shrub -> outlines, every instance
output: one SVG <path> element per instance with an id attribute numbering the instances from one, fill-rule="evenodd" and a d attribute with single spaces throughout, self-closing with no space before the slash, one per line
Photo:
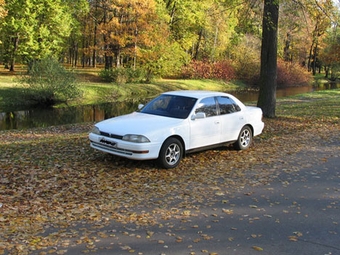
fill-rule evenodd
<path id="1" fill-rule="evenodd" d="M 299 86 L 308 85 L 312 82 L 313 78 L 311 73 L 308 72 L 305 68 L 300 65 L 296 63 L 286 62 L 285 62 L 281 60 L 278 61 L 277 80 L 277 88 L 284 87 Z"/>
<path id="2" fill-rule="evenodd" d="M 313 78 L 311 74 L 303 67 L 295 63 L 285 62 L 279 59 L 277 69 L 277 87 L 280 88 L 284 87 L 301 86 L 308 85 L 312 82 Z M 260 87 L 260 63 L 253 63 L 249 65 L 245 63 L 242 68 L 238 68 L 237 73 L 237 79 L 244 81 L 248 85 L 252 87 Z"/>
<path id="3" fill-rule="evenodd" d="M 237 79 L 242 81 L 251 87 L 255 87 L 259 85 L 260 67 L 260 55 L 261 43 L 260 39 L 252 35 L 247 34 L 239 41 L 237 46 L 233 47 L 229 55 L 231 56 L 235 70 Z"/>
<path id="4" fill-rule="evenodd" d="M 102 80 L 106 82 L 112 82 L 116 79 L 113 78 L 115 77 L 112 70 L 110 70 L 104 69 L 100 71 L 99 74 L 99 78 L 100 76 Z"/>
<path id="5" fill-rule="evenodd" d="M 76 85 L 76 79 L 73 73 L 68 71 L 56 60 L 52 58 L 47 58 L 35 61 L 30 64 L 27 75 L 21 75 L 20 82 L 23 86 L 23 102 L 20 104 L 37 105 L 50 106 L 60 102 L 67 102 L 67 100 L 76 98 L 81 94 Z"/>
<path id="6" fill-rule="evenodd" d="M 193 60 L 190 64 L 182 68 L 182 75 L 181 73 L 182 78 L 193 79 L 217 79 L 227 81 L 229 81 L 235 78 L 235 73 L 234 69 L 231 64 L 227 61 L 212 62 L 204 61 L 199 61 Z"/>
<path id="7" fill-rule="evenodd" d="M 144 76 L 145 76 L 143 71 L 141 70 L 143 69 L 136 69 L 120 67 L 108 70 L 104 70 L 100 71 L 99 75 L 104 81 L 109 82 L 114 82 L 121 85 L 123 84 L 136 82 L 140 82 L 142 81 Z"/>
<path id="8" fill-rule="evenodd" d="M 255 59 L 250 59 L 250 60 L 242 62 L 238 62 L 236 65 L 236 76 L 238 80 L 240 80 L 244 81 L 247 85 L 251 87 L 255 87 L 259 86 L 260 70 L 260 61 L 259 61 Z"/>

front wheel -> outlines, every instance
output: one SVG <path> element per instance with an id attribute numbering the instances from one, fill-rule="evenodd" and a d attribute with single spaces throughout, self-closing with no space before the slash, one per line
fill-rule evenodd
<path id="1" fill-rule="evenodd" d="M 158 159 L 158 162 L 160 166 L 166 169 L 174 168 L 179 164 L 182 157 L 183 152 L 183 148 L 182 144 L 178 139 L 174 138 L 168 138 L 163 144 L 160 151 Z"/>
<path id="2" fill-rule="evenodd" d="M 234 144 L 235 149 L 240 150 L 244 150 L 249 148 L 252 142 L 252 131 L 250 127 L 248 126 L 246 126 L 242 128 L 237 141 Z"/>

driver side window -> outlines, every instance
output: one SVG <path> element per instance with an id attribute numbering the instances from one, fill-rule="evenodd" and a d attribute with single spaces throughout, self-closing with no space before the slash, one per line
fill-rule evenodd
<path id="1" fill-rule="evenodd" d="M 210 98 L 206 98 L 202 99 L 198 105 L 198 106 L 195 111 L 195 113 L 202 112 L 204 112 L 206 115 L 206 117 L 216 116 L 217 115 L 217 111 L 215 99 L 214 97 L 208 97 Z"/>

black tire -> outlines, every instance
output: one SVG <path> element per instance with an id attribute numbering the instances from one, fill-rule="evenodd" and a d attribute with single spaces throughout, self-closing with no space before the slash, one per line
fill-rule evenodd
<path id="1" fill-rule="evenodd" d="M 181 142 L 178 139 L 174 138 L 169 138 L 164 142 L 162 146 L 159 154 L 158 161 L 159 164 L 162 168 L 169 169 L 177 167 L 180 162 L 182 158 L 183 152 L 183 146 Z"/>
<path id="2" fill-rule="evenodd" d="M 238 137 L 238 139 L 234 144 L 234 148 L 238 150 L 244 150 L 249 148 L 252 143 L 252 139 L 253 137 L 251 128 L 248 126 L 246 126 L 242 128 Z"/>

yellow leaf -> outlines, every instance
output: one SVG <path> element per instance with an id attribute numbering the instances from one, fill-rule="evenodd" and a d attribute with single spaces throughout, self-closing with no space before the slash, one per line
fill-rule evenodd
<path id="1" fill-rule="evenodd" d="M 298 240 L 297 236 L 290 236 L 287 238 L 291 241 L 297 242 Z"/>
<path id="2" fill-rule="evenodd" d="M 229 215 L 233 214 L 233 210 L 231 209 L 222 209 L 223 212 Z"/>
<path id="3" fill-rule="evenodd" d="M 225 194 L 223 193 L 225 192 L 219 191 L 215 193 L 215 195 L 220 196 L 224 196 Z"/>
<path id="4" fill-rule="evenodd" d="M 293 233 L 295 234 L 295 235 L 299 237 L 303 236 L 303 234 L 301 232 L 297 231 Z"/>
<path id="5" fill-rule="evenodd" d="M 257 251 L 263 251 L 263 248 L 262 248 L 258 246 L 252 246 L 253 249 Z"/>

